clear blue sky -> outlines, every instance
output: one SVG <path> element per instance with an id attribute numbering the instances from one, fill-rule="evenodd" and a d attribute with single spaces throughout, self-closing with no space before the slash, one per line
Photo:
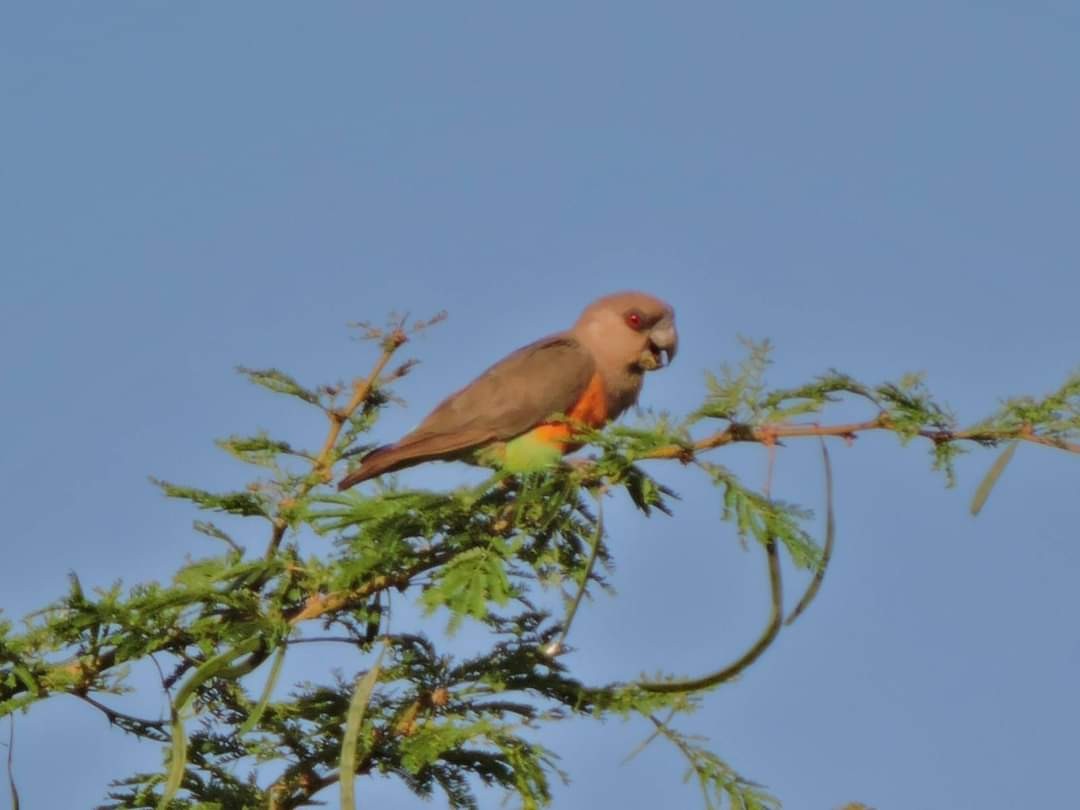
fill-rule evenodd
<path id="1" fill-rule="evenodd" d="M 596 294 L 637 287 L 667 298 L 677 309 L 683 348 L 673 367 L 649 379 L 641 404 L 682 413 L 700 401 L 704 371 L 738 357 L 737 334 L 776 342 L 775 383 L 792 385 L 832 366 L 872 382 L 918 369 L 964 421 L 983 417 L 1004 395 L 1049 392 L 1080 362 L 1080 11 L 1072 3 L 1037 0 L 949 2 L 422 4 L 238 2 L 56 2 L 12 5 L 0 13 L 0 430 L 0 499 L 5 517 L 0 606 L 16 618 L 62 592 L 70 569 L 90 584 L 165 578 L 185 557 L 213 550 L 190 530 L 191 509 L 162 499 L 146 475 L 206 486 L 235 486 L 249 472 L 214 449 L 212 438 L 263 426 L 298 444 L 316 444 L 323 425 L 235 377 L 234 364 L 282 366 L 311 383 L 362 374 L 373 359 L 367 346 L 349 341 L 345 322 L 406 310 L 423 317 L 445 307 L 450 320 L 410 348 L 424 363 L 397 389 L 410 406 L 389 411 L 378 432 L 389 440 L 505 351 L 568 324 Z M 834 450 L 839 528 L 837 556 L 818 602 L 740 682 L 708 697 L 705 710 L 684 725 L 796 810 L 816 810 L 859 799 L 882 810 L 1061 807 L 1075 796 L 1080 650 L 1075 597 L 1080 569 L 1080 458 L 1024 446 L 981 518 L 971 519 L 966 504 L 992 453 L 965 456 L 956 491 L 928 471 L 928 451 L 877 435 Z M 657 670 L 696 673 L 737 653 L 758 631 L 767 611 L 761 560 L 718 524 L 717 494 L 685 471 L 659 465 L 653 471 L 684 495 L 675 519 L 643 520 L 618 499 L 609 506 L 619 597 L 591 603 L 575 629 L 576 664 L 596 680 Z M 109 779 L 158 765 L 158 751 L 134 746 L 89 709 L 61 698 L 18 718 L 16 768 L 26 807 L 91 807 Z M 575 782 L 557 792 L 557 808 L 697 806 L 675 754 L 657 744 L 627 766 L 618 763 L 648 730 L 640 724 L 578 722 L 550 735 Z M 816 446 L 810 442 L 780 452 L 776 494 L 817 507 L 822 493 Z M 765 469 L 760 448 L 738 448 L 716 456 L 756 483 Z M 364 806 L 413 806 L 387 783 L 360 787 Z M 414 471 L 405 482 L 451 485 L 457 473 L 452 467 Z"/>

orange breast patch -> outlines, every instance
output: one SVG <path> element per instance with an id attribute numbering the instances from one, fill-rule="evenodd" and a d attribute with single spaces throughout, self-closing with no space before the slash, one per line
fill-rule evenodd
<path id="1" fill-rule="evenodd" d="M 567 414 L 569 418 L 595 428 L 601 428 L 608 420 L 607 402 L 602 377 L 597 373 L 592 378 L 579 400 L 571 407 Z M 558 446 L 563 453 L 572 452 L 580 447 L 580 443 L 570 441 L 573 432 L 571 425 L 562 423 L 543 423 L 530 432 L 533 437 L 542 442 Z"/>

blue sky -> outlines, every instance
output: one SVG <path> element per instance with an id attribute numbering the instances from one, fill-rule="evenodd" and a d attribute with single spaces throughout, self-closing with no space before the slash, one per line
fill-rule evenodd
<path id="1" fill-rule="evenodd" d="M 302 410 L 253 389 L 232 373 L 235 364 L 279 366 L 314 384 L 364 373 L 374 358 L 344 324 L 398 310 L 422 317 L 447 308 L 449 321 L 408 347 L 423 363 L 397 389 L 409 406 L 388 411 L 377 437 L 392 440 L 448 393 L 515 346 L 568 325 L 593 296 L 629 287 L 651 291 L 675 305 L 682 341 L 675 365 L 649 379 L 641 405 L 683 414 L 701 400 L 704 371 L 739 358 L 738 334 L 775 341 L 774 383 L 793 385 L 833 366 L 872 383 L 918 369 L 964 422 L 985 416 L 1006 395 L 1047 393 L 1080 363 L 1080 88 L 1080 14 L 1067 2 L 730 4 L 710 3 L 469 4 L 56 2 L 0 12 L 0 357 L 4 539 L 0 607 L 17 618 L 61 593 L 71 570 L 91 584 L 166 578 L 186 556 L 209 553 L 186 505 L 164 501 L 146 475 L 211 487 L 240 485 L 248 471 L 216 451 L 212 438 L 262 427 L 299 444 L 317 444 L 323 427 Z M 993 454 L 965 456 L 956 491 L 929 472 L 927 449 L 869 435 L 835 451 L 838 552 L 818 602 L 741 681 L 712 695 L 683 729 L 707 735 L 738 770 L 772 788 L 790 810 L 828 809 L 856 799 L 884 810 L 1058 806 L 1075 792 L 1080 644 L 1076 623 L 1080 458 L 1023 446 L 983 515 L 972 520 L 966 503 Z M 657 464 L 653 472 L 684 495 L 675 519 L 643 520 L 617 498 L 608 507 L 619 597 L 590 603 L 574 628 L 579 671 L 599 680 L 658 670 L 696 673 L 735 655 L 758 631 L 768 609 L 761 562 L 720 525 L 717 494 L 687 471 Z M 16 761 L 25 807 L 91 807 L 109 779 L 157 765 L 159 754 L 112 733 L 92 710 L 59 698 L 18 719 Z M 656 744 L 627 766 L 619 762 L 649 730 L 639 724 L 578 722 L 549 734 L 574 782 L 557 793 L 557 808 L 697 806 L 676 755 Z M 822 491 L 816 444 L 794 442 L 779 453 L 775 493 L 817 508 Z M 754 483 L 764 479 L 764 452 L 747 446 L 715 454 Z M 413 806 L 389 784 L 360 785 L 366 806 Z M 461 471 L 451 466 L 409 472 L 405 483 L 451 487 Z"/>

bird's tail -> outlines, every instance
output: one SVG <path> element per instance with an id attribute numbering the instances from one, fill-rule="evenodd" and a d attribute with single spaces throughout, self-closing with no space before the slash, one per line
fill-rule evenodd
<path id="1" fill-rule="evenodd" d="M 382 474 L 407 465 L 409 459 L 403 459 L 399 453 L 394 452 L 399 449 L 394 445 L 384 445 L 373 450 L 364 456 L 361 462 L 361 466 L 351 472 L 339 481 L 337 487 L 339 491 L 345 490 L 359 483 Z"/>
<path id="2" fill-rule="evenodd" d="M 432 434 L 410 435 L 396 443 L 376 448 L 363 457 L 360 468 L 348 474 L 338 484 L 338 489 L 343 490 L 374 477 L 432 460 L 442 460 L 446 461 L 462 458 L 468 459 L 472 449 L 491 441 L 490 431 L 469 431 L 452 434 Z"/>

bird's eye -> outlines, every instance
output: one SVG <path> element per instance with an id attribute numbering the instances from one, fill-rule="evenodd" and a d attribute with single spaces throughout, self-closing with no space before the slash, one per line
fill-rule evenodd
<path id="1" fill-rule="evenodd" d="M 643 320 L 641 314 L 635 311 L 632 311 L 626 314 L 625 319 L 628 326 L 635 330 L 639 330 L 643 324 Z"/>

